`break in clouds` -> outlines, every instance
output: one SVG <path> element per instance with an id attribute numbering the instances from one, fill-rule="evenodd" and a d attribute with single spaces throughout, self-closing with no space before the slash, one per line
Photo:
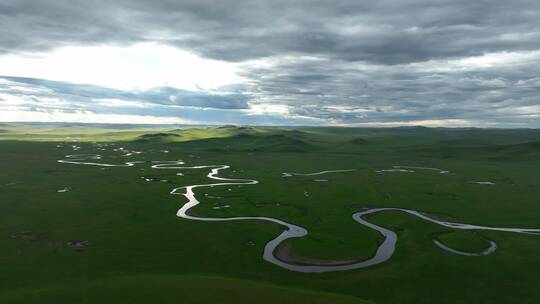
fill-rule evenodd
<path id="1" fill-rule="evenodd" d="M 448 1 L 426 0 L 389 1 L 241 1 L 237 0 L 207 1 L 40 1 L 0 1 L 0 120 L 88 121 L 129 117 L 135 122 L 200 123 L 355 125 L 395 126 L 404 125 L 506 127 L 540 127 L 540 2 L 533 0 Z M 92 52 L 70 53 L 70 62 L 91 62 L 104 75 L 85 78 L 87 65 L 72 64 L 55 74 L 55 67 L 39 70 L 40 60 L 65 48 L 113 47 L 117 49 L 128 48 L 135 45 L 158 45 L 192 54 L 204 62 L 184 68 L 181 63 L 163 75 L 145 73 L 136 79 L 139 87 L 119 86 L 125 75 L 106 64 L 99 66 L 101 58 Z M 167 63 L 146 58 L 143 51 L 129 60 L 140 62 L 144 67 L 155 65 L 157 71 L 167 68 Z M 8 67 L 9 62 L 35 63 Z M 215 79 L 212 83 L 204 84 L 205 77 Z M 136 72 L 126 72 L 126 80 Z"/>

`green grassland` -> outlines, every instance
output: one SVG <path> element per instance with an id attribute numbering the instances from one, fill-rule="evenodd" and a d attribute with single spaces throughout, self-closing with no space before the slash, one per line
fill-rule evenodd
<path id="1" fill-rule="evenodd" d="M 149 162 L 131 167 L 106 168 L 56 163 L 67 154 L 100 153 L 106 163 L 122 163 L 126 161 L 185 160 L 186 166 L 218 164 L 231 165 L 220 176 L 257 179 L 260 183 L 255 185 L 203 188 L 196 191 L 201 204 L 192 210 L 193 214 L 220 217 L 251 215 L 275 217 L 307 228 L 310 235 L 284 243 L 296 254 L 316 259 L 340 260 L 369 258 L 377 247 L 380 235 L 353 221 L 351 213 L 374 207 L 398 207 L 418 210 L 448 221 L 495 226 L 540 228 L 540 130 L 501 130 L 402 128 L 395 129 L 243 127 L 118 127 L 91 125 L 38 125 L 5 124 L 0 126 L 0 279 L 0 303 L 209 303 L 538 303 L 540 291 L 535 285 L 540 269 L 540 236 L 488 231 L 456 231 L 398 212 L 379 213 L 368 218 L 372 222 L 395 231 L 398 235 L 397 251 L 387 263 L 359 270 L 317 274 L 298 273 L 282 269 L 261 259 L 264 245 L 282 230 L 274 224 L 252 221 L 212 223 L 184 220 L 174 215 L 186 198 L 168 194 L 172 188 L 198 183 L 208 183 L 207 170 L 154 170 Z M 435 238 L 461 251 L 482 251 L 492 239 L 499 247 L 494 254 L 483 257 L 459 256 L 439 249 L 433 242 Z M 429 170 L 418 170 L 414 173 L 376 172 L 396 165 L 432 167 L 448 170 L 448 175 Z M 314 172 L 335 169 L 356 169 L 355 171 L 314 176 L 281 177 L 283 172 Z M 144 153 L 127 157 L 112 149 L 99 150 L 96 141 Z M 65 244 L 74 240 L 87 240 L 89 245 L 76 249 Z M 490 181 L 496 185 L 478 185 L 474 181 Z M 69 192 L 56 192 L 67 187 Z M 230 208 L 214 208 L 226 204 Z"/>

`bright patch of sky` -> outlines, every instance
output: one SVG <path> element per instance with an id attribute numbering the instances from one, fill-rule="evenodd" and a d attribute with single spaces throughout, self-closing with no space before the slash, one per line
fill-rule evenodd
<path id="1" fill-rule="evenodd" d="M 145 90 L 156 87 L 169 86 L 187 90 L 212 90 L 221 86 L 230 85 L 242 82 L 242 78 L 237 75 L 236 64 L 202 58 L 192 53 L 168 46 L 154 43 L 139 43 L 129 46 L 74 46 L 64 47 L 41 53 L 17 53 L 0 56 L 0 75 L 6 75 L 18 77 L 27 77 L 83 84 L 89 84 L 125 90 Z"/>

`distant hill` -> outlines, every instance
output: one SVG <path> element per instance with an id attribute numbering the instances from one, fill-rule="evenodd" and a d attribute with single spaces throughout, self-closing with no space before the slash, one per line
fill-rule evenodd
<path id="1" fill-rule="evenodd" d="M 260 137 L 254 142 L 254 147 L 250 150 L 260 152 L 303 152 L 308 150 L 313 149 L 313 145 L 310 144 L 303 140 L 295 138 L 290 137 L 286 135 L 281 134 L 277 134 L 268 136 Z"/>
<path id="2" fill-rule="evenodd" d="M 139 141 L 164 141 L 181 137 L 181 135 L 173 133 L 150 133 L 148 134 L 144 134 L 139 136 L 136 140 Z"/>
<path id="3" fill-rule="evenodd" d="M 262 134 L 257 134 L 241 133 L 239 134 L 227 137 L 202 139 L 179 143 L 177 143 L 191 147 L 196 147 L 203 150 L 218 152 L 234 151 L 255 152 L 302 152 L 312 150 L 316 147 L 307 141 L 282 134 L 272 134 L 268 135 Z"/>
<path id="4" fill-rule="evenodd" d="M 530 142 L 508 145 L 494 145 L 474 147 L 447 147 L 427 148 L 419 149 L 417 150 L 418 154 L 425 156 L 448 158 L 472 158 L 479 159 L 477 158 L 498 160 L 513 159 L 521 159 L 540 160 L 540 141 L 538 142 Z"/>

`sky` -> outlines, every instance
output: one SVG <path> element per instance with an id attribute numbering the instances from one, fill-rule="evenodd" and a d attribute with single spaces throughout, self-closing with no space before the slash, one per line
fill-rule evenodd
<path id="1" fill-rule="evenodd" d="M 256 0 L 110 0 L 106 1 L 54 0 L 0 0 L 0 121 L 83 122 L 96 123 L 191 124 L 389 126 L 540 128 L 540 1 L 536 0 L 363 0 L 306 1 Z"/>

